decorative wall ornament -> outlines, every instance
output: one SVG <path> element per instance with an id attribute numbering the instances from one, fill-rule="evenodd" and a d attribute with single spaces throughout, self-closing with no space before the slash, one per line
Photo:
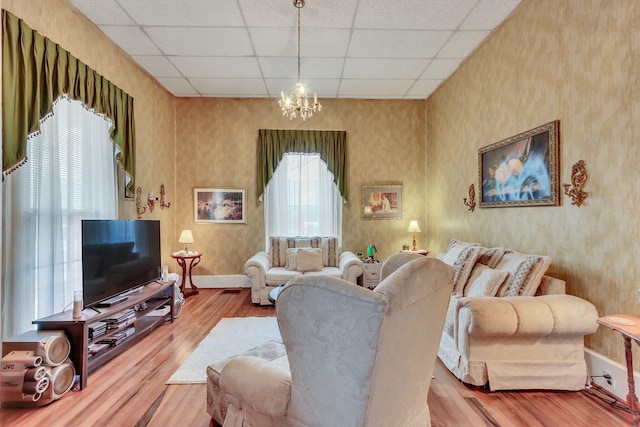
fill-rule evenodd
<path id="1" fill-rule="evenodd" d="M 473 183 L 469 187 L 468 194 L 468 198 L 464 198 L 463 200 L 465 205 L 467 206 L 469 211 L 473 212 L 475 208 L 476 204 L 475 199 L 475 188 Z"/>
<path id="2" fill-rule="evenodd" d="M 565 190 L 565 194 L 572 199 L 572 205 L 580 207 L 588 196 L 588 193 L 581 190 L 588 178 L 588 174 L 583 160 L 580 160 L 572 166 L 571 175 L 571 184 L 563 184 Z"/>
<path id="3" fill-rule="evenodd" d="M 165 188 L 164 184 L 161 184 L 160 189 L 160 198 L 154 196 L 152 191 L 150 194 L 147 202 L 150 212 L 153 212 L 156 203 L 158 203 L 161 209 L 168 208 L 170 207 L 170 202 L 165 202 L 164 198 L 165 194 Z"/>
<path id="4" fill-rule="evenodd" d="M 137 219 L 141 219 L 143 214 L 146 213 L 146 207 L 142 206 L 141 197 L 142 191 L 141 187 L 137 187 L 136 192 L 136 201 Z"/>

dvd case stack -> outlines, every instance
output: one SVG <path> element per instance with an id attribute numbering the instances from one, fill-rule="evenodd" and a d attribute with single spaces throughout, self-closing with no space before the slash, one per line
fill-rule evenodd
<path id="1" fill-rule="evenodd" d="M 107 329 L 107 323 L 102 321 L 98 321 L 88 326 L 89 337 L 90 341 L 98 338 L 106 333 Z"/>
<path id="2" fill-rule="evenodd" d="M 108 330 L 123 329 L 135 322 L 136 318 L 135 310 L 132 308 L 116 313 L 112 318 L 106 319 L 107 329 Z"/>

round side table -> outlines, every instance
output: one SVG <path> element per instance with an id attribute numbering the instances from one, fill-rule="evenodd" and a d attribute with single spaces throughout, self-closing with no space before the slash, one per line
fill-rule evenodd
<path id="1" fill-rule="evenodd" d="M 193 282 L 192 277 L 192 269 L 200 262 L 202 254 L 198 252 L 190 251 L 186 252 L 182 251 L 171 253 L 171 257 L 175 259 L 182 270 L 182 279 L 180 289 L 186 299 L 188 296 L 200 294 L 197 287 Z M 187 290 L 186 283 L 187 276 L 188 277 L 190 288 Z"/>

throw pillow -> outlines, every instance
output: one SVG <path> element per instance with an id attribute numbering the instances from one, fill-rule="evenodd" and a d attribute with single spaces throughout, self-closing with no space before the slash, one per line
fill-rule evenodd
<path id="1" fill-rule="evenodd" d="M 522 295 L 529 296 L 535 295 L 537 289 L 550 264 L 550 258 L 546 256 L 523 254 L 512 251 L 506 251 L 500 262 L 498 263 L 497 268 L 511 272 L 511 279 L 498 291 L 498 296 L 518 296 Z"/>
<path id="2" fill-rule="evenodd" d="M 286 266 L 287 270 L 293 271 L 297 271 L 298 262 L 297 261 L 297 254 L 299 249 L 297 248 L 288 248 L 287 251 L 286 262 Z"/>
<path id="3" fill-rule="evenodd" d="M 505 248 L 501 247 L 485 248 L 483 247 L 480 255 L 477 262 L 485 265 L 491 268 L 495 268 L 502 258 L 505 252 Z"/>
<path id="4" fill-rule="evenodd" d="M 335 237 L 321 237 L 321 245 L 323 257 L 323 264 L 330 267 L 339 267 L 339 260 L 340 250 L 338 244 L 338 239 Z"/>
<path id="5" fill-rule="evenodd" d="M 509 278 L 510 274 L 509 272 L 503 270 L 493 269 L 482 264 L 476 263 L 468 280 L 468 284 L 464 289 L 464 296 L 472 297 L 485 296 L 494 297 L 503 283 Z"/>
<path id="6" fill-rule="evenodd" d="M 442 258 L 442 261 L 453 267 L 455 270 L 455 274 L 453 282 L 453 294 L 458 295 L 462 295 L 463 289 L 480 254 L 481 246 L 471 246 L 455 244 L 450 244 L 449 249 Z"/>
<path id="7" fill-rule="evenodd" d="M 317 271 L 321 271 L 323 268 L 322 257 L 322 253 L 321 249 L 306 249 L 302 248 L 298 249 L 297 258 L 298 266 L 297 271 L 302 272 Z"/>

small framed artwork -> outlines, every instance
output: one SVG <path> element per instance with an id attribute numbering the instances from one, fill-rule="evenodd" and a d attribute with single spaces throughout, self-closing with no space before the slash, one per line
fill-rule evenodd
<path id="1" fill-rule="evenodd" d="M 363 219 L 402 219 L 402 185 L 383 185 L 379 186 L 362 186 Z"/>
<path id="2" fill-rule="evenodd" d="M 203 188 L 196 188 L 194 191 L 194 217 L 195 222 L 217 223 L 246 223 L 246 191 L 243 189 L 225 189 Z"/>
<path id="3" fill-rule="evenodd" d="M 525 206 L 559 205 L 559 121 L 554 121 L 509 138 L 479 149 L 478 156 L 478 170 L 480 185 L 480 207 L 502 207 Z"/>

